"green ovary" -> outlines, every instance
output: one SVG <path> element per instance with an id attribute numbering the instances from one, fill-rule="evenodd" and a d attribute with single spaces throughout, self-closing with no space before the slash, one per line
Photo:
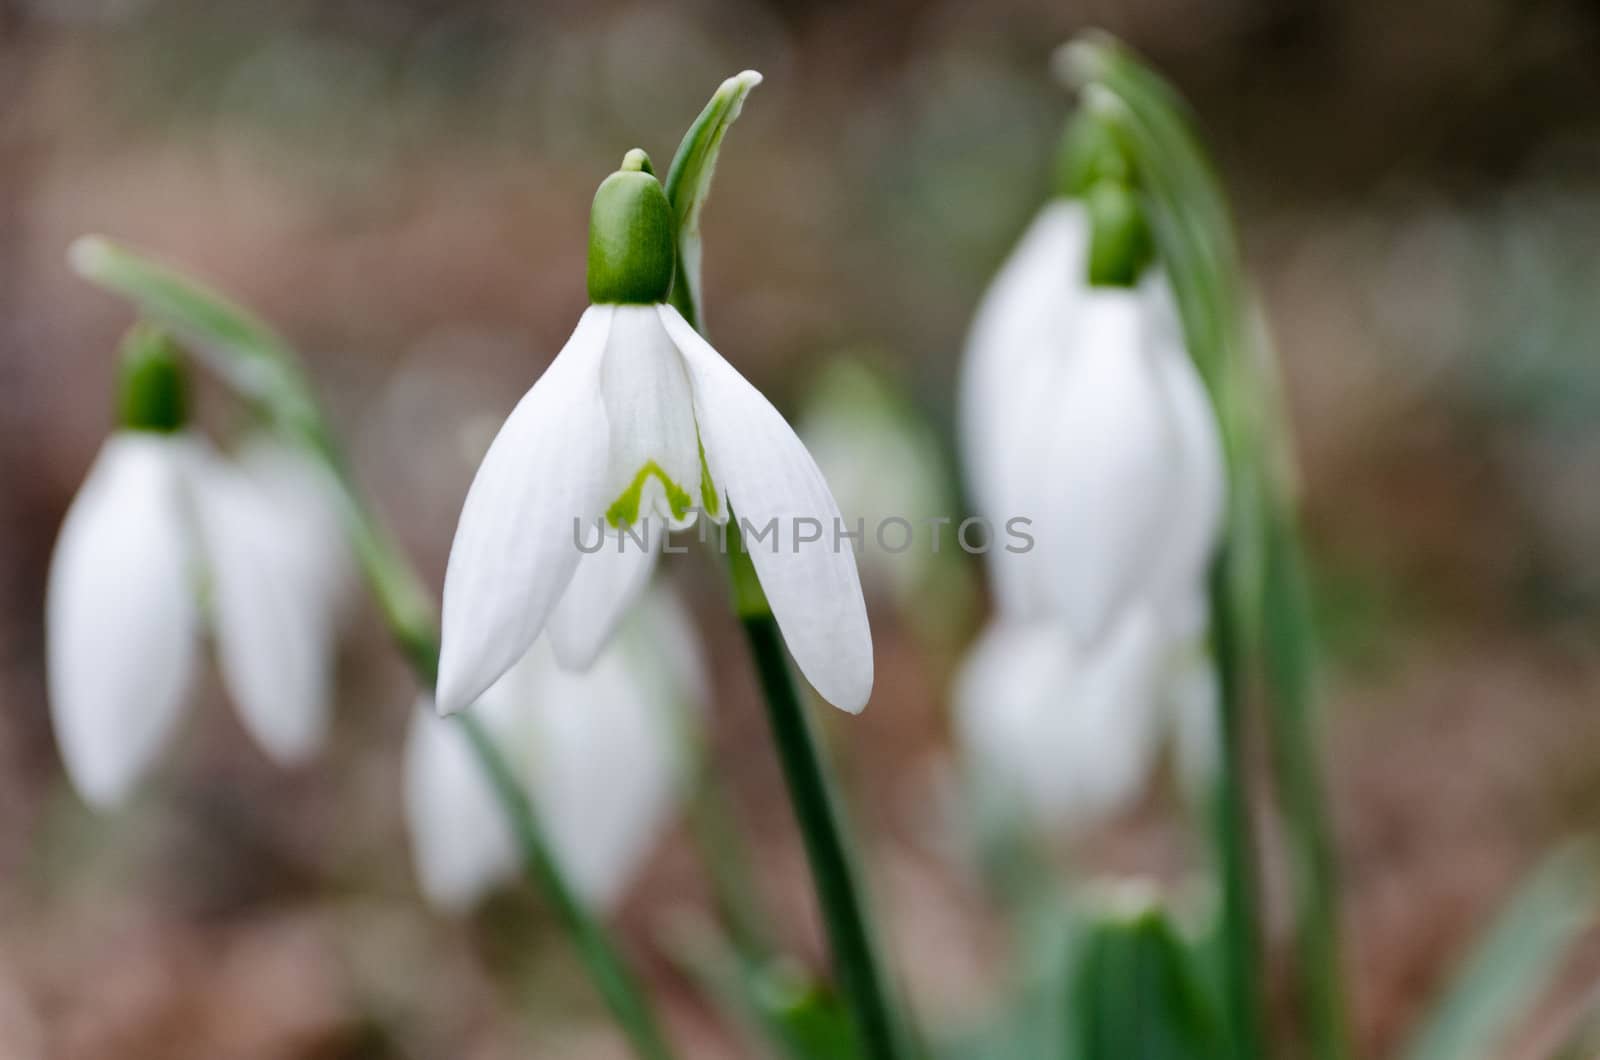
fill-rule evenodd
<path id="1" fill-rule="evenodd" d="M 606 511 L 605 518 L 612 527 L 617 528 L 635 523 L 638 519 L 643 488 L 650 477 L 655 477 L 662 483 L 670 511 L 675 519 L 683 519 L 693 503 L 689 492 L 670 477 L 653 458 L 641 466 L 628 485 Z"/>

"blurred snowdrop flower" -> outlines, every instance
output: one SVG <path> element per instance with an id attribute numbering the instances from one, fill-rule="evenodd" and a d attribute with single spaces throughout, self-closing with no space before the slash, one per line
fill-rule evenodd
<path id="1" fill-rule="evenodd" d="M 859 360 L 837 360 L 829 366 L 809 399 L 798 430 L 836 496 L 848 530 L 861 530 L 858 552 L 865 581 L 892 594 L 902 604 L 912 603 L 943 550 L 935 551 L 933 522 L 941 518 L 948 525 L 952 499 L 936 436 L 885 379 Z M 904 530 L 887 525 L 897 520 L 908 525 Z"/>
<path id="2" fill-rule="evenodd" d="M 682 726 L 695 723 L 706 699 L 704 668 L 687 619 L 671 596 L 659 591 L 647 593 L 629 621 L 585 673 L 561 668 L 548 638 L 543 638 L 471 707 L 525 782 L 555 857 L 586 903 L 605 910 L 616 902 L 673 817 L 686 774 L 684 757 L 690 745 Z M 460 728 L 423 700 L 415 710 L 406 753 L 406 810 L 420 882 L 428 898 L 443 909 L 460 912 L 518 873 L 517 848 L 503 810 Z"/>
<path id="3" fill-rule="evenodd" d="M 124 349 L 120 429 L 107 440 L 65 518 L 50 567 L 46 618 L 48 679 L 53 720 L 70 778 L 86 800 L 102 808 L 120 803 L 175 730 L 197 662 L 198 634 L 208 629 L 215 641 L 222 676 L 247 728 L 269 755 L 283 763 L 299 763 L 320 745 L 326 726 L 337 598 L 346 560 L 337 531 L 325 531 L 333 517 L 331 493 L 295 455 L 263 445 L 253 447 L 242 465 L 225 461 L 202 440 L 184 430 L 184 392 L 177 352 L 162 335 L 142 328 L 131 334 Z"/>
<path id="4" fill-rule="evenodd" d="M 1099 824 L 1132 804 L 1146 787 L 1164 744 L 1170 746 L 1184 790 L 1200 795 L 1215 774 L 1214 725 L 1215 676 L 1208 659 L 1190 643 L 1173 640 L 1150 609 L 1138 609 L 1121 621 L 1093 651 L 1077 650 L 1064 623 L 996 621 L 983 632 L 956 675 L 953 698 L 955 728 L 968 773 L 982 790 L 1041 826 L 1076 833 Z"/>
<path id="5" fill-rule="evenodd" d="M 1061 618 L 1082 645 L 1096 641 L 1135 603 L 1160 596 L 1162 605 L 1189 595 L 1175 584 L 1202 577 L 1221 523 L 1224 481 L 1219 432 L 1202 383 L 1182 343 L 1166 280 L 1150 263 L 1150 247 L 1132 193 L 1104 162 L 1087 163 L 1113 149 L 1083 133 L 1070 139 L 1066 183 L 1072 193 L 1049 204 L 985 295 L 969 336 L 962 387 L 962 444 L 973 496 L 982 514 L 997 524 L 1018 516 L 1030 519 L 1036 546 L 1027 552 L 989 551 L 999 609 L 1014 618 Z"/>
<path id="6" fill-rule="evenodd" d="M 853 713 L 866 705 L 873 677 L 870 634 L 854 554 L 832 540 L 840 512 L 816 463 L 782 416 L 667 303 L 676 267 L 676 219 L 645 154 L 635 149 L 597 190 L 591 215 L 588 269 L 590 304 L 565 347 L 509 416 L 487 453 L 466 498 L 446 570 L 437 708 L 447 714 L 472 704 L 547 632 L 557 662 L 577 670 L 591 664 L 646 581 L 664 530 L 689 526 L 702 516 L 721 524 L 735 511 L 741 524 L 772 530 L 748 550 L 781 631 L 801 671 L 826 700 Z"/>
<path id="7" fill-rule="evenodd" d="M 1007 777 L 1025 801 L 1051 821 L 1076 823 L 1101 816 L 1140 790 L 1165 732 L 1177 733 L 1180 771 L 1208 775 L 1212 758 L 1193 715 L 1214 710 L 1215 678 L 1206 650 L 1208 569 L 1222 530 L 1226 482 L 1220 431 L 1207 392 L 1184 343 L 1170 288 L 1158 268 L 1122 156 L 1090 117 L 1070 128 L 1064 158 L 1063 195 L 1048 205 L 985 295 L 968 339 L 961 406 L 963 456 L 978 510 L 994 524 L 1027 517 L 1035 544 L 1028 552 L 989 551 L 998 614 L 958 677 L 955 698 L 962 741 L 984 775 Z"/>

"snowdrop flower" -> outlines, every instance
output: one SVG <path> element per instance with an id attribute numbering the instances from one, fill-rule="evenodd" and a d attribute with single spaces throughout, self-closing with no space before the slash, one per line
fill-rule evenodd
<path id="1" fill-rule="evenodd" d="M 1186 350 L 1170 289 L 1157 268 L 1121 155 L 1085 118 L 1069 135 L 1064 195 L 1045 209 L 983 298 L 968 341 L 961 407 L 963 455 L 978 508 L 993 523 L 1026 516 L 1036 543 L 1030 553 L 988 552 L 998 614 L 962 668 L 954 692 L 958 734 L 980 775 L 999 777 L 1044 820 L 1073 826 L 1101 818 L 1140 791 L 1164 737 L 1173 735 L 1181 774 L 1197 785 L 1214 769 L 1215 676 L 1205 649 L 1208 569 L 1222 530 L 1226 483 L 1220 432 L 1207 392 Z"/>
<path id="2" fill-rule="evenodd" d="M 962 404 L 963 452 L 981 514 L 998 524 L 1018 515 L 1030 519 L 1037 546 L 1027 553 L 989 552 L 1000 611 L 1019 619 L 1060 618 L 1081 645 L 1093 644 L 1138 602 L 1192 600 L 1191 583 L 1202 578 L 1221 527 L 1224 481 L 1219 434 L 1203 384 L 1183 346 L 1165 279 L 1150 264 L 1150 250 L 1136 200 L 1114 168 L 1102 163 L 1076 195 L 1049 206 L 983 298 L 968 342 Z M 1075 146 L 1099 158 L 1109 149 L 1102 142 Z"/>
<path id="3" fill-rule="evenodd" d="M 671 597 L 659 592 L 647 594 L 622 632 L 583 674 L 561 669 L 548 638 L 543 638 L 472 707 L 523 778 L 558 862 L 588 905 L 604 909 L 614 905 L 673 817 L 685 777 L 683 724 L 692 723 L 706 696 L 705 672 L 686 620 Z M 425 700 L 416 706 L 406 752 L 406 811 L 421 887 L 432 902 L 446 910 L 463 911 L 494 887 L 516 877 L 518 851 L 502 808 L 463 734 Z"/>
<path id="4" fill-rule="evenodd" d="M 939 558 L 934 539 L 936 519 L 944 521 L 948 533 L 951 498 L 937 440 L 929 428 L 885 380 L 859 361 L 841 360 L 830 365 L 808 402 L 798 432 L 821 468 L 838 501 L 848 528 L 862 531 L 858 553 L 864 578 L 874 587 L 891 593 L 905 606 L 913 603 Z"/>
<path id="5" fill-rule="evenodd" d="M 666 302 L 675 274 L 675 217 L 646 155 L 636 150 L 598 187 L 591 215 L 588 269 L 590 304 L 565 347 L 513 411 L 489 448 L 466 498 L 447 566 L 437 707 L 446 714 L 477 701 L 547 631 L 558 662 L 579 669 L 593 660 L 646 579 L 657 552 L 636 543 L 705 518 L 772 532 L 745 542 L 776 619 L 801 672 L 826 700 L 852 713 L 864 707 L 874 674 L 870 636 L 854 554 L 834 540 L 839 511 L 816 464 L 782 416 Z M 585 555 L 599 522 L 607 532 L 601 548 Z"/>
<path id="6" fill-rule="evenodd" d="M 1186 794 L 1199 802 L 1217 770 L 1215 671 L 1200 642 L 1173 638 L 1152 609 L 1139 608 L 1117 624 L 1102 643 L 1087 651 L 1077 647 L 1063 622 L 996 620 L 983 632 L 959 669 L 952 688 L 955 735 L 970 776 L 986 791 L 998 795 L 1040 826 L 1078 834 L 1132 805 L 1148 783 L 1164 745 L 1172 747 L 1175 769 Z"/>
<path id="7" fill-rule="evenodd" d="M 208 628 L 215 640 L 222 676 L 248 730 L 272 757 L 287 764 L 302 761 L 320 745 L 326 725 L 335 591 L 341 580 L 342 551 L 310 538 L 310 527 L 325 526 L 326 500 L 309 468 L 289 469 L 294 457 L 262 448 L 245 467 L 230 465 L 184 429 L 184 392 L 177 351 L 160 334 L 137 328 L 125 346 L 120 429 L 107 440 L 67 514 L 51 561 L 46 615 L 48 681 L 53 720 L 70 779 L 86 800 L 101 808 L 118 804 L 157 755 L 177 725 L 197 660 L 197 635 Z"/>

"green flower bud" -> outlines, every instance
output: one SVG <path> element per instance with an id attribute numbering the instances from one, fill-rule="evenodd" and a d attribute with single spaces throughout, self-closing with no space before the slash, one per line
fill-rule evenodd
<path id="1" fill-rule="evenodd" d="M 1088 260 L 1089 283 L 1094 286 L 1133 287 L 1155 254 L 1152 238 L 1138 194 L 1124 182 L 1113 180 L 1100 180 L 1087 190 L 1085 201 L 1092 226 Z"/>
<path id="2" fill-rule="evenodd" d="M 625 155 L 621 168 L 603 181 L 596 192 L 591 213 L 587 271 L 587 284 L 591 304 L 651 304 L 665 302 L 672 287 L 676 260 L 675 215 L 644 151 L 633 149 Z"/>
<path id="3" fill-rule="evenodd" d="M 1086 110 L 1079 110 L 1068 119 L 1057 153 L 1055 190 L 1058 195 L 1075 198 L 1085 197 L 1091 188 L 1100 180 L 1113 180 L 1128 184 L 1132 178 L 1131 165 L 1112 131 L 1102 119 Z"/>
<path id="4" fill-rule="evenodd" d="M 187 390 L 181 352 L 166 333 L 151 325 L 141 323 L 130 329 L 121 344 L 118 390 L 118 422 L 123 429 L 167 433 L 177 431 L 186 424 Z"/>

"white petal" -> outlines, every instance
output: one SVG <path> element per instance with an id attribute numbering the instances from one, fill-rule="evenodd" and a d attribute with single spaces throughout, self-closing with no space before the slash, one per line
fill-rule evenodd
<path id="1" fill-rule="evenodd" d="M 1125 806 L 1139 791 L 1148 776 L 1156 749 L 1154 694 L 1160 670 L 1159 643 L 1149 622 L 1124 623 L 1090 656 L 1076 653 L 1070 629 L 1059 623 L 997 623 L 984 632 L 958 674 L 954 690 L 955 721 L 961 742 L 981 782 L 1008 795 L 1042 823 L 1073 830 L 1093 825 Z"/>
<path id="2" fill-rule="evenodd" d="M 446 714 L 474 701 L 529 649 L 574 573 L 581 555 L 574 533 L 590 527 L 599 512 L 607 458 L 607 422 L 598 380 L 613 307 L 592 307 L 585 312 L 568 343 L 507 419 L 486 455 L 466 499 L 449 558 L 444 590 L 438 709 Z"/>
<path id="3" fill-rule="evenodd" d="M 610 464 L 606 480 L 606 502 L 609 515 L 614 504 L 629 513 L 621 518 L 630 522 L 632 513 L 655 516 L 676 529 L 694 521 L 692 509 L 702 505 L 700 448 L 690 387 L 682 360 L 653 306 L 623 305 L 616 307 L 601 371 L 601 384 L 610 431 Z"/>
<path id="4" fill-rule="evenodd" d="M 1029 393 L 1029 373 L 1049 369 L 1073 314 L 1077 297 L 1086 285 L 1089 224 L 1080 202 L 1058 198 L 1043 209 L 990 285 L 976 311 L 967 342 L 960 384 L 961 442 L 969 488 L 981 511 L 995 519 L 996 508 L 1006 500 L 994 493 L 994 485 L 1016 460 L 1016 407 Z"/>
<path id="5" fill-rule="evenodd" d="M 1153 304 L 1154 366 L 1165 395 L 1176 438 L 1177 472 L 1169 503 L 1169 512 L 1147 575 L 1148 595 L 1163 609 L 1183 610 L 1204 582 L 1222 531 L 1226 493 L 1226 475 L 1222 441 L 1216 415 L 1196 366 L 1181 345 L 1181 336 L 1170 323 L 1159 323 L 1172 312 L 1164 280 L 1152 285 L 1146 295 Z"/>
<path id="6" fill-rule="evenodd" d="M 290 567 L 303 574 L 309 590 L 321 596 L 325 605 L 340 621 L 355 589 L 355 570 L 342 515 L 343 500 L 329 471 L 306 456 L 303 452 L 263 434 L 248 439 L 235 454 L 233 463 L 282 513 L 280 534 L 284 547 L 296 555 Z"/>
<path id="7" fill-rule="evenodd" d="M 260 488 L 257 481 L 213 455 L 197 455 L 193 464 L 193 505 L 208 579 L 217 650 L 223 677 L 247 728 L 268 754 L 283 764 L 301 763 L 321 745 L 327 729 L 335 620 L 332 597 L 318 579 L 326 574 L 319 557 L 298 540 L 297 512 Z"/>
<path id="8" fill-rule="evenodd" d="M 873 677 L 871 636 L 852 544 L 838 535 L 848 530 L 814 460 L 777 410 L 683 320 L 674 308 L 661 305 L 659 313 L 688 365 L 705 454 L 714 483 L 724 491 L 736 516 L 759 532 L 771 523 L 774 532 L 763 541 L 746 532 L 745 543 L 787 645 L 802 673 L 824 699 L 845 711 L 860 712 L 870 695 Z M 816 531 L 818 540 L 801 541 Z"/>
<path id="9" fill-rule="evenodd" d="M 535 665 L 527 710 L 532 718 L 530 784 L 533 801 L 557 859 L 587 904 L 603 909 L 613 906 L 659 839 L 675 810 L 681 777 L 681 756 L 674 726 L 674 704 L 615 647 L 603 653 L 587 673 L 569 673 L 552 664 Z"/>
<path id="10" fill-rule="evenodd" d="M 131 433 L 109 439 L 66 517 L 51 562 L 46 616 L 49 690 L 54 725 L 69 775 L 84 799 L 100 807 L 118 803 L 164 745 L 179 716 L 193 668 L 197 615 L 183 507 L 182 439 Z"/>
<path id="11" fill-rule="evenodd" d="M 681 708 L 702 712 L 710 698 L 711 686 L 703 649 L 692 615 L 678 594 L 665 587 L 657 587 L 643 595 L 625 631 L 624 650 L 628 651 L 630 662 L 640 669 L 648 686 L 659 687 Z"/>
<path id="12" fill-rule="evenodd" d="M 414 710 L 405 753 L 405 811 L 418 875 L 425 895 L 438 906 L 449 911 L 464 911 L 491 888 L 514 876 L 518 862 L 517 850 L 507 817 L 457 721 L 439 717 L 424 697 Z"/>
<path id="13" fill-rule="evenodd" d="M 1042 474 L 1029 501 L 1040 514 L 1036 522 L 1040 560 L 1051 571 L 1047 585 L 1056 606 L 1085 644 L 1103 634 L 1118 613 L 1130 607 L 1170 518 L 1179 471 L 1176 434 L 1170 410 L 1152 362 L 1143 303 L 1135 291 L 1097 289 L 1080 303 L 1080 325 L 1053 393 L 1040 394 L 1040 422 L 1050 425 L 1050 445 L 1038 464 Z"/>
<path id="14" fill-rule="evenodd" d="M 658 524 L 647 520 L 639 529 L 638 538 L 630 534 L 606 535 L 597 551 L 583 556 L 573 577 L 549 621 L 548 632 L 556 658 L 566 670 L 586 670 L 613 635 L 625 614 L 638 600 L 656 564 L 663 531 Z M 585 547 L 594 540 L 592 536 L 585 541 Z"/>

